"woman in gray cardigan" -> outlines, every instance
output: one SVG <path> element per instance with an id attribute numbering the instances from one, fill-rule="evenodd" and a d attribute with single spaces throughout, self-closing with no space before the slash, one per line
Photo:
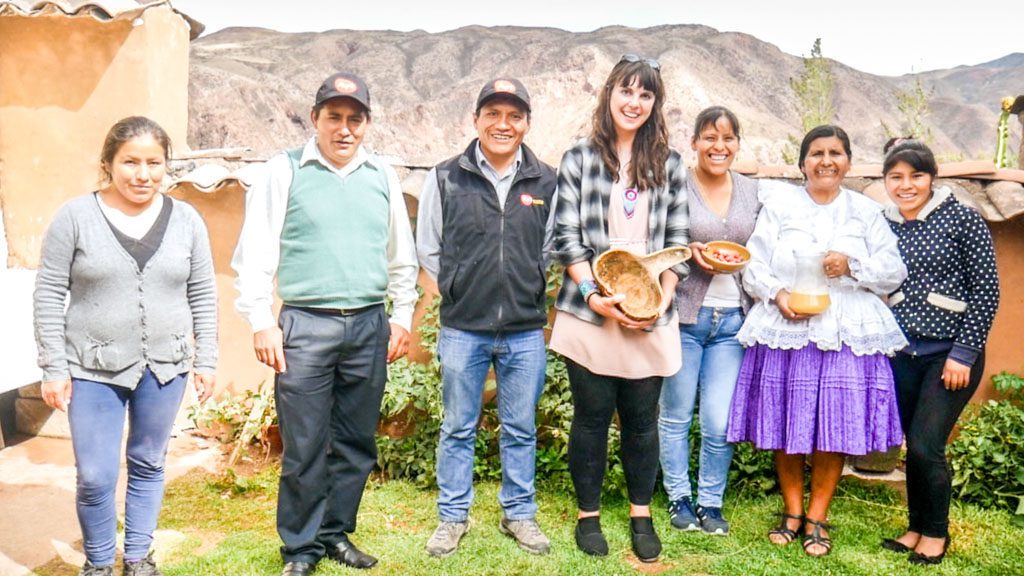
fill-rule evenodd
<path id="1" fill-rule="evenodd" d="M 757 182 L 729 170 L 740 147 L 740 125 L 735 115 L 725 107 L 715 106 L 703 110 L 697 117 L 691 144 L 697 155 L 697 166 L 687 174 L 686 188 L 689 198 L 690 238 L 694 264 L 691 274 L 677 286 L 677 295 L 683 362 L 681 371 L 666 380 L 661 393 L 659 421 L 660 455 L 665 489 L 669 496 L 669 513 L 672 526 L 682 530 L 701 530 L 709 534 L 726 535 L 730 528 L 721 511 L 733 449 L 726 439 L 726 430 L 731 401 L 744 353 L 736 337 L 751 301 L 742 289 L 738 274 L 724 274 L 714 271 L 701 256 L 708 242 L 721 239 L 744 244 L 752 233 L 760 206 Z M 700 417 L 701 439 L 696 508 L 691 499 L 689 432 L 698 392 L 700 396 Z"/>
<path id="2" fill-rule="evenodd" d="M 116 541 L 116 490 L 125 413 L 128 417 L 127 464 L 128 477 L 125 510 L 124 575 L 129 576 L 158 575 L 150 549 L 163 494 L 164 462 L 172 425 L 181 402 L 189 372 L 195 370 L 194 383 L 201 402 L 214 390 L 217 347 L 216 287 L 207 230 L 193 207 L 159 193 L 170 150 L 169 136 L 156 122 L 139 116 L 120 120 L 108 132 L 100 158 L 106 183 L 99 191 L 68 201 L 56 214 L 44 238 L 34 297 L 35 331 L 43 377 L 43 400 L 53 408 L 68 412 L 77 470 L 76 504 L 87 560 L 79 576 L 112 576 Z"/>

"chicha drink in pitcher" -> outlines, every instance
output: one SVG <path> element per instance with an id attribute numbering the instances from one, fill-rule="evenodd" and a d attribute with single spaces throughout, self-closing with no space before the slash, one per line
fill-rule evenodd
<path id="1" fill-rule="evenodd" d="M 827 282 L 823 267 L 823 260 L 825 256 L 825 251 L 816 249 L 794 249 L 795 275 L 793 286 L 790 291 L 789 306 L 792 311 L 799 314 L 812 315 L 817 315 L 828 309 L 831 304 Z"/>

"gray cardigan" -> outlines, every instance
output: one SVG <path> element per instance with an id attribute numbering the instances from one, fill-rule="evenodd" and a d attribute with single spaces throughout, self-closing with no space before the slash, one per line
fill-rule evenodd
<path id="1" fill-rule="evenodd" d="M 726 218 L 721 218 L 707 207 L 697 187 L 692 170 L 688 170 L 685 189 L 689 206 L 690 240 L 705 243 L 716 240 L 726 240 L 745 245 L 753 230 L 761 205 L 758 195 L 758 182 L 732 171 L 733 192 Z M 690 266 L 691 274 L 677 285 L 676 300 L 679 324 L 694 324 L 710 283 L 712 276 L 698 266 Z M 743 290 L 739 273 L 733 275 L 740 292 L 743 311 L 749 311 L 752 300 Z"/>
<path id="2" fill-rule="evenodd" d="M 135 389 L 147 365 L 162 384 L 194 367 L 198 373 L 213 374 L 217 357 L 217 294 L 208 234 L 200 215 L 188 204 L 166 197 L 174 205 L 162 242 L 143 270 L 119 243 L 100 209 L 95 193 L 69 200 L 55 215 L 44 237 L 33 302 L 36 341 L 45 382 L 75 377 Z"/>

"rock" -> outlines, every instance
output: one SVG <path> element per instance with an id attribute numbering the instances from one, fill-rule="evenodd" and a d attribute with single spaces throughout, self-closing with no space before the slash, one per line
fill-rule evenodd
<path id="1" fill-rule="evenodd" d="M 70 427 L 66 413 L 50 408 L 41 399 L 29 398 L 19 398 L 15 401 L 16 427 L 18 432 L 29 435 L 45 436 L 59 438 L 70 438 Z"/>
<path id="2" fill-rule="evenodd" d="M 988 184 L 984 189 L 984 195 L 998 210 L 1005 219 L 1011 219 L 1024 212 L 1024 185 L 1016 182 L 1004 181 L 998 181 Z"/>

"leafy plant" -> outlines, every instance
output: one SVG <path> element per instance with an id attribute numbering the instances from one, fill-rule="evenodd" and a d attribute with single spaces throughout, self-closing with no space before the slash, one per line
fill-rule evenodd
<path id="1" fill-rule="evenodd" d="M 412 420 L 414 426 L 405 428 L 406 434 L 396 438 L 383 434 L 378 436 L 378 465 L 385 477 L 407 479 L 422 487 L 435 486 L 436 451 L 443 415 L 441 373 L 436 354 L 439 320 L 438 312 L 440 300 L 435 298 L 419 325 L 420 344 L 434 358 L 428 363 L 422 364 L 401 360 L 389 365 L 389 380 L 381 410 L 383 419 L 393 419 L 402 415 Z M 570 388 L 565 364 L 561 357 L 548 350 L 545 388 L 537 407 L 537 441 L 536 478 L 551 489 L 568 490 L 571 485 L 567 460 L 568 442 L 573 413 Z M 499 445 L 500 429 L 496 400 L 483 405 L 475 443 L 474 476 L 476 480 L 496 480 L 502 477 Z M 620 443 L 617 424 L 613 424 L 609 437 L 609 466 L 604 487 L 608 494 L 625 494 L 625 478 L 618 452 Z M 554 297 L 561 285 L 562 269 L 552 265 L 547 282 L 549 308 L 553 306 Z"/>
<path id="2" fill-rule="evenodd" d="M 925 90 L 920 78 L 917 78 L 913 87 L 908 90 L 895 90 L 893 94 L 900 116 L 900 124 L 897 129 L 893 129 L 882 121 L 882 126 L 887 138 L 900 137 L 912 137 L 930 145 L 933 139 L 932 130 L 926 125 L 925 120 L 930 113 L 929 106 L 929 100 L 935 88 Z"/>
<path id="3" fill-rule="evenodd" d="M 835 113 L 833 101 L 833 78 L 829 60 L 823 56 L 820 38 L 816 38 L 811 50 L 810 57 L 803 58 L 803 70 L 798 78 L 790 78 L 790 85 L 796 97 L 796 106 L 801 122 L 801 126 L 804 133 L 819 125 L 830 124 L 833 120 Z M 786 163 L 795 164 L 797 160 L 800 138 L 790 135 L 783 152 Z"/>
<path id="4" fill-rule="evenodd" d="M 949 447 L 947 453 L 953 473 L 952 483 L 955 494 L 962 500 L 984 506 L 1014 509 L 1019 521 L 1024 521 L 1024 377 L 1003 372 L 993 377 L 994 387 L 1006 397 L 1001 400 L 990 400 L 980 405 L 969 407 L 961 417 L 959 435 Z"/>

